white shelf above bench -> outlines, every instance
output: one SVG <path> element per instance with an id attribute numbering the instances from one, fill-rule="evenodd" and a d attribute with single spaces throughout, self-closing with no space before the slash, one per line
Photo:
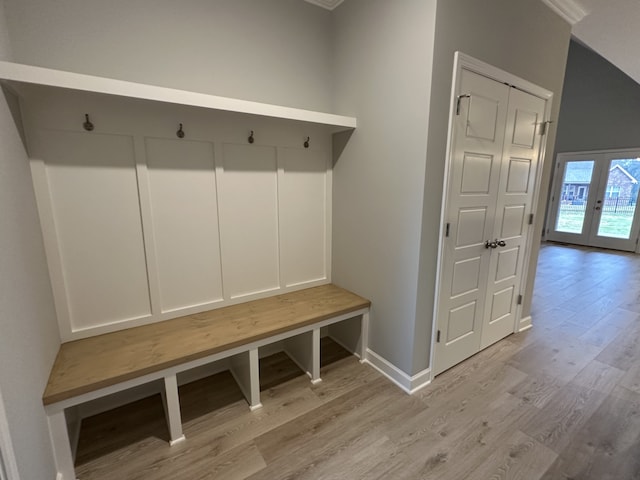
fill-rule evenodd
<path id="1" fill-rule="evenodd" d="M 13 82 L 82 91 L 161 102 L 255 115 L 307 122 L 337 127 L 336 131 L 354 129 L 357 125 L 356 118 L 332 114 L 250 101 L 144 84 L 69 72 L 9 62 L 0 62 L 0 80 L 11 83 Z"/>

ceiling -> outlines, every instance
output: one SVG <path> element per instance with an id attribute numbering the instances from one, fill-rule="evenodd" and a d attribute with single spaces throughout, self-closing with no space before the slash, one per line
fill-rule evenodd
<path id="1" fill-rule="evenodd" d="M 588 14 L 581 20 L 573 25 L 572 33 L 580 41 L 615 65 L 640 84 L 640 56 L 638 52 L 640 45 L 640 2 L 636 0 L 580 0 Z"/>
<path id="2" fill-rule="evenodd" d="M 640 0 L 541 0 L 572 24 L 572 34 L 576 39 L 606 59 L 628 75 L 640 84 L 640 56 L 638 52 L 640 45 Z"/>

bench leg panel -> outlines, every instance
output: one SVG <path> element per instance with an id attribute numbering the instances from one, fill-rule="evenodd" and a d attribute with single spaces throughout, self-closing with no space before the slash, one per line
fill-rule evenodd
<path id="1" fill-rule="evenodd" d="M 317 383 L 321 381 L 320 376 L 320 329 L 316 328 L 309 332 L 289 338 L 284 341 L 284 347 L 287 354 L 311 379 L 312 383 Z"/>
<path id="2" fill-rule="evenodd" d="M 230 358 L 230 370 L 239 387 L 249 404 L 251 411 L 263 406 L 260 401 L 259 368 L 259 360 L 258 349 L 256 348 L 234 356 Z"/>
<path id="3" fill-rule="evenodd" d="M 58 472 L 58 476 L 65 480 L 74 480 L 76 479 L 73 459 L 64 409 L 58 412 L 48 414 L 47 418 L 56 467 Z"/>
<path id="4" fill-rule="evenodd" d="M 176 374 L 164 377 L 164 384 L 165 388 L 163 394 L 163 398 L 165 410 L 170 436 L 170 444 L 173 445 L 185 439 L 182 428 L 182 426 L 177 381 Z"/>
<path id="5" fill-rule="evenodd" d="M 369 313 L 368 311 L 362 315 L 361 328 L 360 342 L 358 346 L 358 353 L 360 357 L 361 364 L 367 360 L 368 337 L 369 335 Z"/>

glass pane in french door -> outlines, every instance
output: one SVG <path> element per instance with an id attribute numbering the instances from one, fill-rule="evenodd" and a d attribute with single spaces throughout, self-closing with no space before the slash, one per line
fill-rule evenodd
<path id="1" fill-rule="evenodd" d="M 593 175 L 594 165 L 594 160 L 584 161 L 567 161 L 565 167 L 563 181 L 560 193 L 560 199 L 555 230 L 559 232 L 582 234 L 584 225 L 586 208 L 588 197 Z"/>
<path id="2" fill-rule="evenodd" d="M 625 239 L 629 239 L 631 234 L 633 221 L 638 197 L 639 184 L 637 179 L 640 175 L 640 158 L 632 159 L 615 159 L 609 164 L 607 182 L 601 206 L 602 210 L 597 235 L 603 237 L 609 237 Z"/>

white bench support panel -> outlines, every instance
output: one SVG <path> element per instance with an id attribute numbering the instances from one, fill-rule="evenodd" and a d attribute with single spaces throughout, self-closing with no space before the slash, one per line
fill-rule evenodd
<path id="1" fill-rule="evenodd" d="M 368 311 L 362 314 L 361 329 L 360 342 L 358 346 L 358 353 L 360 357 L 361 364 L 367 360 L 367 355 L 369 328 L 370 312 Z"/>
<path id="2" fill-rule="evenodd" d="M 245 352 L 241 353 L 230 358 L 230 370 L 244 396 L 249 404 L 252 411 L 263 406 L 260 401 L 259 370 L 259 364 L 258 347 Z"/>
<path id="3" fill-rule="evenodd" d="M 311 331 L 289 338 L 284 341 L 284 349 L 287 354 L 311 379 L 312 383 L 317 383 L 321 381 L 320 376 L 320 329 L 316 328 Z"/>
<path id="4" fill-rule="evenodd" d="M 165 388 L 162 395 L 170 436 L 170 445 L 173 445 L 185 439 L 182 429 L 182 425 L 180 408 L 177 381 L 176 374 L 165 376 L 164 381 Z"/>
<path id="5" fill-rule="evenodd" d="M 75 472 L 67 426 L 66 418 L 64 410 L 52 413 L 48 413 L 47 418 L 56 467 L 58 472 L 58 477 L 67 480 L 76 480 Z"/>

